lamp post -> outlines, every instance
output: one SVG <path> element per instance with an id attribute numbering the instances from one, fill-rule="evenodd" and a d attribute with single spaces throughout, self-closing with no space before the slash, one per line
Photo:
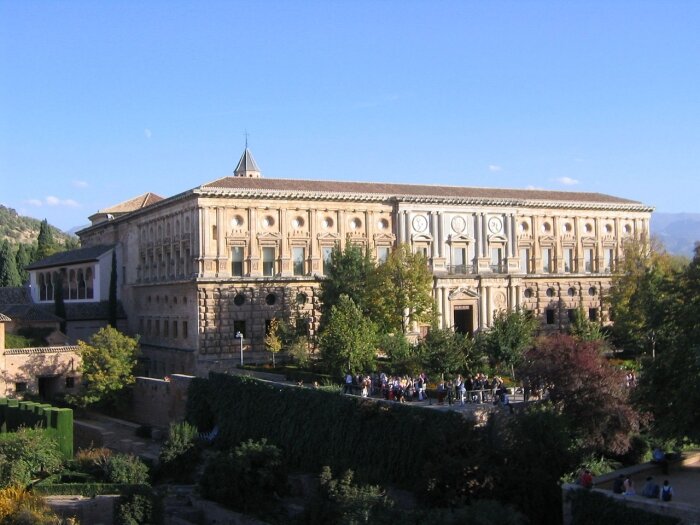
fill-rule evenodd
<path id="1" fill-rule="evenodd" d="M 234 337 L 240 340 L 240 362 L 241 368 L 243 365 L 243 340 L 244 338 L 242 332 L 238 331 L 237 331 Z"/>

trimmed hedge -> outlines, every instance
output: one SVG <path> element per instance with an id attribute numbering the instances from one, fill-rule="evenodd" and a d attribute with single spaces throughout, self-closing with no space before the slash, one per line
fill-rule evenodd
<path id="1" fill-rule="evenodd" d="M 153 489 L 148 485 L 141 485 L 110 483 L 56 483 L 54 478 L 53 482 L 47 482 L 49 478 L 33 485 L 32 491 L 44 495 L 79 495 L 87 497 L 94 497 L 98 495 L 126 495 L 137 494 L 149 496 L 153 494 Z"/>
<path id="2" fill-rule="evenodd" d="M 571 512 L 572 518 L 571 525 L 606 525 L 610 524 L 621 525 L 677 525 L 682 521 L 678 518 L 655 514 L 627 506 L 605 495 L 587 490 L 573 490 L 567 493 L 567 498 L 571 503 Z"/>
<path id="3" fill-rule="evenodd" d="M 264 438 L 283 449 L 290 466 L 310 472 L 319 472 L 325 464 L 337 472 L 353 469 L 359 479 L 398 485 L 413 489 L 426 464 L 444 452 L 448 443 L 457 440 L 473 443 L 476 449 L 479 436 L 472 423 L 457 413 L 436 411 L 345 396 L 314 389 L 290 387 L 250 378 L 211 373 L 208 379 L 196 378 L 190 383 L 186 418 L 201 430 L 210 430 L 215 423 L 219 426 L 218 445 L 232 449 L 248 439 L 258 440 Z"/>
<path id="4" fill-rule="evenodd" d="M 0 432 L 10 432 L 15 431 L 20 427 L 34 427 L 39 426 L 46 429 L 48 433 L 58 441 L 59 447 L 65 459 L 71 459 L 73 455 L 73 410 L 66 408 L 57 408 L 47 404 L 25 401 L 19 401 L 14 399 L 0 398 Z"/>

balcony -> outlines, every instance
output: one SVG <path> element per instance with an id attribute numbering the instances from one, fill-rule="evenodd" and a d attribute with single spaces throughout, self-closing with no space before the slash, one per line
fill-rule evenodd
<path id="1" fill-rule="evenodd" d="M 446 266 L 448 274 L 453 275 L 464 275 L 471 274 L 475 273 L 473 265 L 467 265 L 464 264 L 460 265 L 448 265 Z"/>
<path id="2" fill-rule="evenodd" d="M 493 273 L 507 273 L 505 264 L 492 264 L 491 263 L 490 268 Z"/>

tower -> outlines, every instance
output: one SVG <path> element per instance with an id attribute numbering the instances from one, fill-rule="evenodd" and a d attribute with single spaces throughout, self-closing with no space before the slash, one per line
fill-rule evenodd
<path id="1" fill-rule="evenodd" d="M 262 177 L 260 171 L 247 145 L 234 171 L 234 177 L 258 178 Z"/>

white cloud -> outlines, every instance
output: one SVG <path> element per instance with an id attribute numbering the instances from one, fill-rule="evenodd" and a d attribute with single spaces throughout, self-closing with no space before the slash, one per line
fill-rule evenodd
<path id="1" fill-rule="evenodd" d="M 144 134 L 147 139 L 150 139 L 152 136 L 152 132 L 150 129 L 146 128 L 145 130 L 144 128 Z"/>
<path id="2" fill-rule="evenodd" d="M 75 200 L 71 199 L 60 199 L 54 196 L 47 196 L 45 199 L 45 203 L 50 206 L 80 207 L 79 205 Z"/>
<path id="3" fill-rule="evenodd" d="M 488 166 L 489 171 L 493 172 L 497 172 L 502 171 L 502 167 L 499 165 L 492 164 Z"/>
<path id="4" fill-rule="evenodd" d="M 566 176 L 555 179 L 555 181 L 560 183 L 564 185 L 575 185 L 579 183 L 579 181 L 575 179 Z"/>
<path id="5" fill-rule="evenodd" d="M 77 188 L 84 188 L 88 187 L 88 183 L 86 181 L 78 180 L 73 180 L 72 183 L 73 186 Z"/>
<path id="6" fill-rule="evenodd" d="M 24 202 L 33 206 L 39 207 L 43 205 L 42 201 L 38 199 L 29 199 Z"/>

